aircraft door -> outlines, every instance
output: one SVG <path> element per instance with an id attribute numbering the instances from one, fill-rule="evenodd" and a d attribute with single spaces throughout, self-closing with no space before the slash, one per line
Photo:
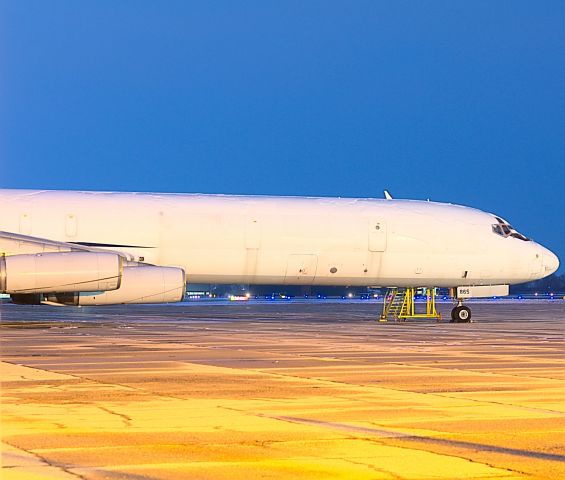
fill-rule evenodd
<path id="1" fill-rule="evenodd" d="M 65 232 L 67 237 L 75 237 L 77 234 L 77 219 L 75 214 L 67 214 L 65 218 Z"/>
<path id="2" fill-rule="evenodd" d="M 23 213 L 20 215 L 19 224 L 19 233 L 23 235 L 30 235 L 32 231 L 32 221 L 31 214 L 27 213 Z"/>
<path id="3" fill-rule="evenodd" d="M 386 223 L 380 220 L 369 220 L 369 230 L 368 235 L 369 237 L 368 244 L 369 251 L 374 252 L 383 252 L 386 250 L 387 242 L 387 232 Z"/>
<path id="4" fill-rule="evenodd" d="M 317 256 L 313 254 L 291 254 L 288 258 L 287 266 L 284 283 L 294 285 L 305 285 L 312 284 L 316 275 L 317 265 Z"/>
<path id="5" fill-rule="evenodd" d="M 259 252 L 261 241 L 261 226 L 259 220 L 256 218 L 250 218 L 245 220 L 245 263 L 244 272 L 247 282 L 253 283 L 256 277 L 259 260 Z"/>

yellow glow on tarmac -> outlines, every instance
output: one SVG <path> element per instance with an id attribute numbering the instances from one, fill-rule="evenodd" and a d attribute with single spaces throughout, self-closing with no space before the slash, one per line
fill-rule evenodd
<path id="1" fill-rule="evenodd" d="M 386 341 L 360 344 L 333 338 L 314 336 L 317 346 L 309 346 L 307 331 L 299 340 L 292 331 L 261 331 L 261 326 L 241 332 L 235 324 L 228 333 L 188 333 L 160 324 L 160 333 L 172 328 L 170 334 L 153 338 L 150 328 L 122 332 L 113 346 L 107 327 L 82 328 L 78 331 L 49 331 L 49 344 L 45 343 L 45 330 L 3 329 L 2 396 L 2 480 L 69 479 L 253 479 L 257 478 L 312 479 L 565 479 L 565 381 L 560 374 L 564 357 L 546 355 L 538 372 L 533 356 L 518 367 L 519 356 L 527 346 L 509 350 L 502 360 L 508 367 L 489 368 L 489 359 L 472 344 L 463 352 L 432 343 L 423 356 L 410 340 L 388 346 Z M 330 360 L 326 348 L 337 345 Z M 481 366 L 468 367 L 469 360 Z"/>
<path id="2" fill-rule="evenodd" d="M 59 465 L 80 464 L 81 468 L 72 471 L 88 478 L 97 478 L 96 468 L 102 465 L 105 470 L 143 474 L 160 478 L 177 478 L 181 472 L 188 478 L 232 478 L 239 474 L 247 477 L 267 475 L 301 478 L 430 478 L 433 470 L 456 473 L 457 478 L 513 478 L 509 472 L 464 459 L 417 450 L 379 444 L 379 439 L 354 438 L 356 433 L 336 432 L 322 426 L 301 424 L 273 418 L 279 416 L 305 414 L 311 418 L 316 411 L 320 417 L 347 409 L 352 400 L 333 400 L 326 397 L 305 397 L 289 400 L 244 400 L 232 401 L 214 398 L 212 391 L 210 399 L 144 398 L 142 403 L 126 401 L 98 401 L 94 404 L 73 401 L 57 404 L 33 403 L 25 405 L 8 401 L 4 404 L 3 436 L 13 439 L 25 435 L 34 455 Z M 73 377 L 62 375 L 49 376 L 44 372 L 2 363 L 2 374 L 5 369 L 17 385 L 10 389 L 15 398 L 44 392 L 46 387 L 34 385 L 35 380 L 49 378 L 59 382 L 51 387 L 63 392 L 67 391 L 66 381 L 73 381 Z M 44 473 L 34 456 L 30 462 L 4 471 L 6 478 L 16 478 L 24 472 L 31 478 L 67 478 L 66 472 L 47 472 L 53 467 L 46 467 Z M 212 371 L 227 381 L 242 374 L 237 370 L 192 364 L 183 366 L 181 371 L 208 374 Z M 405 399 L 402 393 L 367 387 L 357 393 L 375 393 L 361 402 L 366 403 L 371 398 L 387 403 Z M 119 395 L 125 393 L 123 387 L 95 383 L 90 387 Z M 372 425 L 354 418 L 366 416 L 362 407 L 357 413 L 348 412 L 348 424 L 354 426 Z M 80 435 L 84 444 L 63 447 L 64 435 Z M 177 440 L 167 444 L 167 436 L 178 437 L 179 432 L 186 432 L 184 442 L 179 444 Z M 76 385 L 70 384 L 69 397 L 76 395 Z M 88 392 L 88 385 L 81 385 L 81 389 Z M 498 417 L 499 407 L 491 413 Z M 105 438 L 101 445 L 101 431 Z"/>

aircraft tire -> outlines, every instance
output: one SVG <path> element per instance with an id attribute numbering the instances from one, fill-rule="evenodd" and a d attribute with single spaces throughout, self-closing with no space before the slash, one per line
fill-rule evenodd
<path id="1" fill-rule="evenodd" d="M 465 306 L 457 306 L 451 311 L 452 322 L 457 323 L 469 323 L 471 320 L 471 316 L 472 316 L 470 308 Z"/>

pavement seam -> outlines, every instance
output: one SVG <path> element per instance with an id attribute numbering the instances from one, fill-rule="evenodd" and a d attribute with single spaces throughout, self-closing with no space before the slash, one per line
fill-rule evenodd
<path id="1" fill-rule="evenodd" d="M 322 383 L 331 384 L 344 385 L 351 388 L 360 387 L 371 389 L 375 389 L 404 393 L 410 393 L 416 395 L 436 396 L 453 400 L 465 400 L 476 403 L 488 405 L 489 404 L 499 405 L 531 411 L 541 412 L 561 416 L 565 416 L 565 412 L 551 410 L 534 407 L 527 407 L 510 403 L 497 402 L 486 400 L 481 400 L 457 396 L 451 396 L 447 394 L 432 392 L 418 392 L 411 390 L 404 390 L 381 386 L 376 387 L 372 385 L 359 383 L 355 384 L 336 380 L 331 380 L 315 377 L 301 377 L 289 374 L 269 372 L 261 369 L 254 369 L 257 371 L 269 375 L 287 377 L 304 381 L 317 381 Z M 343 398 L 349 398 L 341 396 Z"/>
<path id="2" fill-rule="evenodd" d="M 43 456 L 33 451 L 9 442 L 7 439 L 3 438 L 2 442 L 12 447 L 20 450 L 32 456 L 41 462 L 45 464 L 44 466 L 48 466 L 62 471 L 67 474 L 74 476 L 82 480 L 88 480 L 87 478 L 70 470 L 69 468 L 59 464 L 53 463 Z"/>

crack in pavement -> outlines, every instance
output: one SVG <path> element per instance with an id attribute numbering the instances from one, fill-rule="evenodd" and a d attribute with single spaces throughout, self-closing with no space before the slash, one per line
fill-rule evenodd
<path id="1" fill-rule="evenodd" d="M 126 428 L 131 426 L 132 418 L 124 414 L 117 412 L 105 407 L 99 406 L 97 406 L 97 408 L 105 412 L 118 417 L 122 420 L 123 423 Z"/>

